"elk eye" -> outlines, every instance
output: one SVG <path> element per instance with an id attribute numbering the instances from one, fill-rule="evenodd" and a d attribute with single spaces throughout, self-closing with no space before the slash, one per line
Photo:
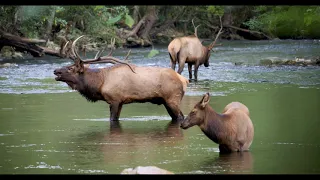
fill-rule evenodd
<path id="1" fill-rule="evenodd" d="M 195 114 L 196 112 L 196 110 L 192 110 L 191 114 Z"/>

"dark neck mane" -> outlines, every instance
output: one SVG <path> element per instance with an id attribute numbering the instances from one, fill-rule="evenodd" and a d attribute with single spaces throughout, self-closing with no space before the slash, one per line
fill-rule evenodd
<path id="1" fill-rule="evenodd" d="M 224 131 L 223 130 L 223 123 L 221 120 L 222 115 L 216 112 L 209 106 L 207 106 L 205 112 L 206 112 L 205 116 L 204 125 L 201 129 L 208 138 L 209 138 L 216 143 L 219 143 L 220 137 L 220 132 Z"/>
<path id="2" fill-rule="evenodd" d="M 78 85 L 76 90 L 84 97 L 89 101 L 91 102 L 95 102 L 99 100 L 104 100 L 103 96 L 101 95 L 100 88 L 102 86 L 103 82 L 103 78 L 101 74 L 101 70 L 99 69 L 87 69 L 85 73 L 84 71 L 84 74 L 79 76 L 79 80 Z"/>

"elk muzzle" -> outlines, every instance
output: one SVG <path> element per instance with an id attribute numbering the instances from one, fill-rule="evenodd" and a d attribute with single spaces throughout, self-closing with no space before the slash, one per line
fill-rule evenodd
<path id="1" fill-rule="evenodd" d="M 55 69 L 53 73 L 54 73 L 55 76 L 56 74 L 55 80 L 58 81 L 64 81 L 62 80 L 63 74 L 67 73 L 68 69 L 67 71 L 67 68 L 58 68 L 60 69 Z"/>
<path id="2" fill-rule="evenodd" d="M 193 126 L 190 122 L 190 120 L 189 116 L 183 120 L 180 126 L 182 129 L 187 129 Z"/>

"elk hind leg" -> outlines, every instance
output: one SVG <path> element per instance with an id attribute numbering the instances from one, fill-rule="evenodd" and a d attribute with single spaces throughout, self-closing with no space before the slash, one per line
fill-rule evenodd
<path id="1" fill-rule="evenodd" d="M 179 68 L 177 72 L 180 74 L 182 73 L 185 63 L 186 59 L 186 57 L 184 57 L 184 56 L 180 54 L 180 53 L 179 51 L 178 58 Z"/>
<path id="2" fill-rule="evenodd" d="M 122 103 L 113 103 L 109 105 L 110 109 L 110 121 L 118 121 L 119 119 L 120 114 L 122 107 Z"/>
<path id="3" fill-rule="evenodd" d="M 171 67 L 174 71 L 175 70 L 176 64 L 176 59 L 173 59 L 173 58 L 169 52 L 169 54 L 171 62 Z"/>
<path id="4" fill-rule="evenodd" d="M 168 102 L 165 102 L 164 105 L 167 111 L 171 117 L 172 119 L 172 121 L 176 122 L 180 122 L 184 120 L 184 116 L 179 107 L 177 104 Z"/>

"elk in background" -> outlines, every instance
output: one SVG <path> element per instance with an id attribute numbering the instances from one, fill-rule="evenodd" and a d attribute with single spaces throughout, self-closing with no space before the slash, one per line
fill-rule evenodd
<path id="1" fill-rule="evenodd" d="M 96 54 L 95 58 L 93 59 L 82 60 L 75 49 L 75 44 L 82 36 L 73 41 L 71 49 L 74 56 L 69 56 L 74 62 L 74 64 L 53 70 L 56 76 L 55 80 L 64 82 L 71 88 L 78 91 L 79 93 L 89 101 L 94 102 L 99 100 L 107 102 L 109 104 L 110 112 L 110 121 L 119 120 L 120 113 L 123 105 L 136 102 L 141 103 L 149 102 L 160 105 L 163 104 L 173 121 L 180 121 L 184 119 L 183 114 L 180 109 L 180 103 L 184 95 L 189 82 L 188 79 L 180 75 L 170 68 L 156 67 L 141 67 L 133 65 L 111 56 L 112 55 L 112 51 L 106 56 L 101 56 L 104 49 Z M 93 64 L 95 63 L 112 63 L 116 65 L 99 69 L 95 69 L 89 68 L 89 64 Z M 125 59 L 126 61 L 130 53 L 130 50 Z"/>
<path id="2" fill-rule="evenodd" d="M 221 18 L 220 16 L 220 21 L 221 27 L 213 42 L 207 46 L 202 45 L 202 43 L 199 39 L 197 35 L 197 29 L 200 25 L 199 24 L 196 28 L 195 26 L 192 18 L 192 23 L 194 27 L 195 32 L 194 35 L 182 37 L 178 37 L 171 41 L 169 45 L 168 46 L 168 50 L 171 61 L 171 67 L 174 71 L 175 69 L 176 64 L 178 61 L 179 68 L 177 72 L 180 74 L 182 73 L 185 63 L 189 64 L 188 65 L 189 77 L 190 81 L 192 78 L 192 65 L 194 65 L 194 73 L 195 81 L 197 81 L 197 77 L 198 69 L 200 65 L 204 64 L 205 68 L 209 66 L 209 60 L 211 53 L 212 48 L 216 45 L 217 47 L 216 42 L 218 38 L 222 32 L 222 23 Z"/>

